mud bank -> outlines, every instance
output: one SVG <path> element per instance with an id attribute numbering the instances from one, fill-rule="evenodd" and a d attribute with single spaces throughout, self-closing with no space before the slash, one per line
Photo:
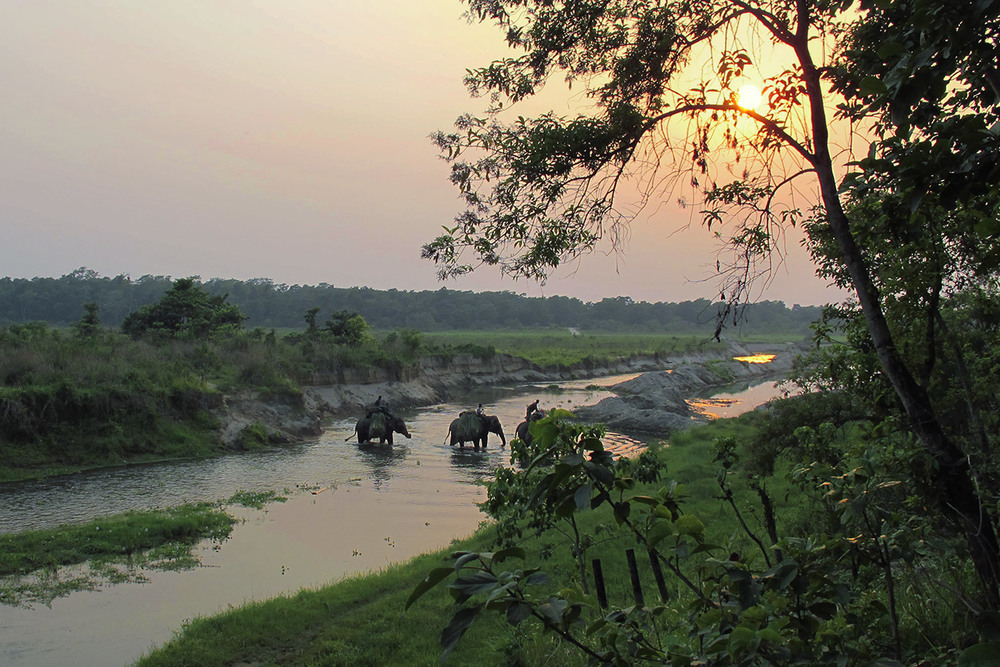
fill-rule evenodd
<path id="1" fill-rule="evenodd" d="M 485 359 L 469 355 L 456 355 L 448 358 L 430 357 L 421 360 L 419 373 L 395 377 L 388 373 L 369 372 L 368 382 L 353 382 L 311 387 L 309 391 L 319 397 L 327 406 L 332 416 L 346 416 L 358 414 L 363 407 L 372 404 L 380 395 L 396 409 L 407 409 L 460 400 L 475 388 L 563 381 L 610 375 L 661 370 L 671 367 L 677 361 L 666 358 L 634 358 L 603 366 L 583 366 L 571 369 L 544 369 L 522 358 L 506 355 L 498 355 Z"/>
<path id="2" fill-rule="evenodd" d="M 692 414 L 683 399 L 695 391 L 744 379 L 782 377 L 790 368 L 796 349 L 791 346 L 732 345 L 726 348 L 685 355 L 625 359 L 613 364 L 562 369 L 544 369 L 522 358 L 508 355 L 496 355 L 486 358 L 469 355 L 433 356 L 422 358 L 417 366 L 395 369 L 374 368 L 342 369 L 334 376 L 314 379 L 319 384 L 306 388 L 301 398 L 276 398 L 250 394 L 227 398 L 215 415 L 222 425 L 222 439 L 229 447 L 240 448 L 240 438 L 248 427 L 263 426 L 271 443 L 289 442 L 320 434 L 324 418 L 358 415 L 381 395 L 397 411 L 459 400 L 475 388 L 573 380 L 630 373 L 643 374 L 612 389 L 620 395 L 580 412 L 581 418 L 628 430 L 651 431 L 674 430 L 691 424 Z M 772 364 L 755 364 L 733 361 L 734 357 L 758 352 L 778 353 Z"/>
<path id="3" fill-rule="evenodd" d="M 621 431 L 666 434 L 693 426 L 708 419 L 692 410 L 687 400 L 708 390 L 743 381 L 783 380 L 791 370 L 793 361 L 799 350 L 790 346 L 779 350 L 771 349 L 766 352 L 777 355 L 770 363 L 754 363 L 733 360 L 733 356 L 742 356 L 746 353 L 733 348 L 735 354 L 697 361 L 685 360 L 671 369 L 645 373 L 637 377 L 610 387 L 618 396 L 605 399 L 595 405 L 582 407 L 575 413 L 583 420 L 605 424 L 611 428 Z"/>

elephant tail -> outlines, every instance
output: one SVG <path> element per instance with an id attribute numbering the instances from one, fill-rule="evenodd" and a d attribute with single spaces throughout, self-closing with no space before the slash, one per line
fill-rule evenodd
<path id="1" fill-rule="evenodd" d="M 356 431 L 346 438 L 345 437 L 345 442 L 350 440 L 353 438 L 357 435 L 357 430 L 354 430 Z"/>

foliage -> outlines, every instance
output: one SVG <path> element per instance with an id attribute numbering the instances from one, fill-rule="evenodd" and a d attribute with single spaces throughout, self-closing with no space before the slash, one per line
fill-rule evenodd
<path id="1" fill-rule="evenodd" d="M 226 296 L 211 296 L 202 288 L 194 283 L 194 278 L 177 279 L 157 304 L 145 306 L 127 316 L 122 323 L 122 332 L 137 338 L 144 335 L 188 336 L 199 338 L 222 331 L 239 329 L 247 316 L 237 307 L 226 303 Z"/>
<path id="2" fill-rule="evenodd" d="M 772 266 L 784 229 L 804 223 L 818 271 L 853 292 L 857 300 L 839 309 L 858 352 L 832 381 L 850 392 L 852 383 L 875 401 L 889 431 L 908 427 L 934 462 L 929 476 L 914 477 L 949 524 L 964 533 L 988 610 L 1000 611 L 1000 545 L 994 508 L 973 465 L 992 449 L 964 354 L 950 344 L 950 324 L 979 326 L 962 313 L 964 301 L 995 302 L 998 295 L 1000 192 L 1000 76 L 996 67 L 1000 4 L 994 0 L 947 3 L 930 0 L 854 2 L 707 0 L 703 2 L 552 2 L 548 0 L 468 0 L 472 17 L 496 23 L 517 55 L 468 72 L 467 82 L 473 95 L 488 95 L 491 105 L 484 117 L 462 116 L 453 131 L 434 135 L 467 208 L 445 233 L 424 246 L 424 256 L 437 264 L 441 277 L 460 275 L 483 265 L 498 267 L 501 273 L 543 280 L 553 268 L 597 248 L 603 239 L 619 249 L 629 221 L 647 204 L 658 206 L 686 180 L 697 197 L 705 226 L 727 242 L 733 258 L 718 263 L 721 301 L 736 315 Z M 558 72 L 588 104 L 574 118 L 549 114 L 511 118 L 506 108 L 534 94 Z M 766 110 L 744 109 L 735 91 L 747 75 L 765 79 Z M 975 435 L 970 438 L 949 416 L 963 394 Z M 861 139 L 862 158 L 837 150 L 836 125 L 843 122 L 847 140 Z M 804 209 L 785 193 L 806 178 L 815 181 Z"/>
<path id="3" fill-rule="evenodd" d="M 371 337 L 369 333 L 370 328 L 368 324 L 360 314 L 344 310 L 333 314 L 326 324 L 327 331 L 332 335 L 335 342 L 351 345 L 359 345 Z"/>
<path id="4" fill-rule="evenodd" d="M 420 337 L 411 332 L 387 337 L 388 344 L 373 339 L 356 346 L 340 345 L 324 334 L 306 346 L 299 338 L 280 339 L 260 329 L 207 339 L 171 338 L 160 340 L 137 339 L 99 327 L 86 337 L 51 328 L 41 322 L 0 328 L 0 478 L 8 480 L 99 466 L 183 456 L 207 456 L 224 452 L 214 411 L 222 406 L 222 392 L 252 391 L 301 402 L 303 384 L 328 381 L 343 367 L 373 365 L 395 367 L 415 363 Z M 267 429 L 258 424 L 246 428 L 235 446 L 249 448 L 273 444 Z"/>
<path id="5" fill-rule="evenodd" d="M 84 314 L 78 322 L 74 324 L 74 328 L 79 336 L 84 338 L 92 336 L 98 332 L 100 327 L 99 308 L 96 302 L 91 301 L 83 304 Z"/>
<path id="6" fill-rule="evenodd" d="M 742 459 L 753 446 L 731 437 L 717 439 L 718 489 L 731 511 L 724 528 L 708 509 L 709 502 L 691 503 L 676 480 L 649 493 L 639 482 L 641 465 L 613 460 L 588 428 L 569 424 L 557 417 L 540 421 L 531 447 L 516 442 L 520 456 L 531 455 L 532 464 L 500 474 L 490 486 L 486 510 L 497 520 L 499 550 L 453 552 L 450 566 L 433 568 L 412 591 L 407 608 L 444 582 L 455 603 L 452 617 L 440 639 L 446 657 L 466 631 L 494 611 L 515 627 L 529 624 L 558 636 L 596 664 L 781 664 L 908 663 L 927 659 L 951 660 L 997 649 L 989 641 L 997 636 L 988 616 L 970 617 L 967 606 L 949 605 L 946 619 L 933 613 L 943 583 L 970 606 L 977 592 L 958 556 L 962 551 L 962 539 L 940 532 L 935 518 L 914 495 L 914 441 L 904 433 L 844 432 L 825 425 L 797 430 L 797 446 L 777 453 L 774 473 L 750 473 Z M 582 569 L 555 577 L 522 544 L 525 529 L 543 531 L 594 511 L 603 511 L 665 570 L 670 583 L 658 604 L 603 608 L 581 583 Z M 796 496 L 782 509 L 768 485 Z M 558 546 L 576 559 L 578 542 Z M 644 478 L 649 483 L 659 474 L 655 464 Z M 748 424 L 764 421 L 751 415 Z"/>
<path id="7" fill-rule="evenodd" d="M 246 326 L 301 330 L 304 322 L 308 330 L 322 328 L 319 313 L 358 312 L 374 329 L 436 331 L 559 328 L 573 327 L 583 331 L 700 334 L 714 322 L 719 305 L 705 299 L 675 303 L 636 301 L 625 296 L 586 302 L 565 296 L 529 297 L 509 291 L 480 293 L 447 289 L 428 291 L 376 290 L 369 288 L 339 288 L 324 284 L 314 286 L 277 284 L 265 279 L 248 280 L 216 279 L 195 283 L 214 297 L 228 295 L 227 303 L 234 304 L 247 315 Z M 0 325 L 41 321 L 66 327 L 77 321 L 83 303 L 97 302 L 99 319 L 107 326 L 118 327 L 126 316 L 142 306 L 156 304 L 174 283 L 165 276 L 144 276 L 135 280 L 125 276 L 103 277 L 85 268 L 59 278 L 0 278 Z M 809 323 L 819 315 L 818 306 L 786 306 L 783 302 L 763 301 L 749 306 L 741 330 L 744 335 L 776 332 L 787 335 L 806 335 Z"/>

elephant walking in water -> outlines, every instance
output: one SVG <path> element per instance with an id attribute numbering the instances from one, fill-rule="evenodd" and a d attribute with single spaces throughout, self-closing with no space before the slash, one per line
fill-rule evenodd
<path id="1" fill-rule="evenodd" d="M 349 440 L 357 435 L 359 444 L 368 443 L 377 438 L 380 444 L 393 444 L 393 433 L 399 433 L 410 439 L 411 435 L 408 431 L 404 422 L 400 417 L 375 410 L 358 420 L 354 433 L 345 440 Z"/>
<path id="2" fill-rule="evenodd" d="M 463 447 L 466 442 L 472 442 L 475 448 L 487 447 L 489 434 L 493 433 L 499 435 L 503 447 L 507 444 L 499 418 L 494 415 L 479 414 L 474 411 L 461 412 L 457 419 L 453 420 L 449 427 L 450 443 L 453 447 L 456 443 Z"/>

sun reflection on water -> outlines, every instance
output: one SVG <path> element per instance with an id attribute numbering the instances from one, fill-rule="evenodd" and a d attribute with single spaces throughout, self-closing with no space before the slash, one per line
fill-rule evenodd
<path id="1" fill-rule="evenodd" d="M 776 354 L 758 354 L 746 356 L 736 357 L 732 359 L 739 361 L 759 364 L 770 363 L 776 356 Z"/>
<path id="2" fill-rule="evenodd" d="M 722 408 L 727 408 L 739 403 L 739 399 L 721 398 L 700 398 L 696 399 L 686 399 L 686 402 L 696 414 L 691 419 L 707 418 L 711 420 L 720 418 L 722 415 L 713 411 Z"/>

